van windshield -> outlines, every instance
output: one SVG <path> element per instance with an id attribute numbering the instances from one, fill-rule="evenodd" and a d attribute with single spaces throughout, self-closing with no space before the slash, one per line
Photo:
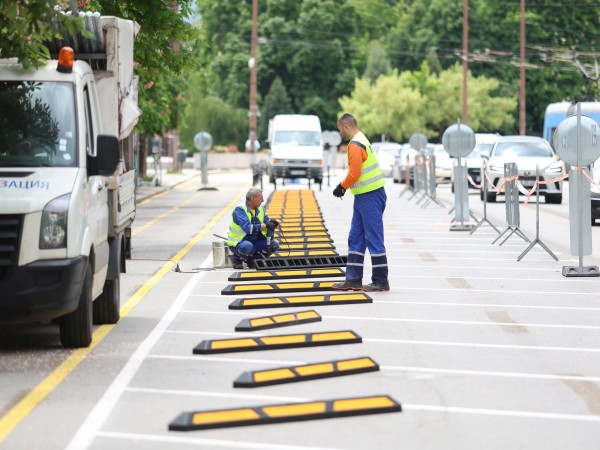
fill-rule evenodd
<path id="1" fill-rule="evenodd" d="M 304 146 L 321 146 L 321 136 L 319 132 L 305 131 L 278 131 L 275 133 L 273 145 L 281 145 Z"/>
<path id="2" fill-rule="evenodd" d="M 76 165 L 76 125 L 73 87 L 70 83 L 54 82 L 8 81 L 0 81 L 0 167 L 30 167 L 49 166 L 68 167 Z"/>

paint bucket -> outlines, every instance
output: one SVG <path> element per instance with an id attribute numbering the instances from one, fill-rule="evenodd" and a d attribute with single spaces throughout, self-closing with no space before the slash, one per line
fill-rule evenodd
<path id="1" fill-rule="evenodd" d="M 232 267 L 232 262 L 228 255 L 228 247 L 224 241 L 216 241 L 212 243 L 213 259 L 213 267 L 218 268 Z"/>

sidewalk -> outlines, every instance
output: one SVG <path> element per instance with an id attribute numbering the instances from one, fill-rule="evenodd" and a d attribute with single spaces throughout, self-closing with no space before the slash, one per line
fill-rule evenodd
<path id="1" fill-rule="evenodd" d="M 195 177 L 199 177 L 201 172 L 198 170 L 191 168 L 184 168 L 180 172 L 174 173 L 170 173 L 166 170 L 163 169 L 160 186 L 155 186 L 151 181 L 145 181 L 140 185 L 136 187 L 136 203 L 139 203 L 151 197 L 173 188 L 177 185 L 187 181 Z M 147 171 L 147 176 L 153 176 L 154 172 L 150 166 Z"/>

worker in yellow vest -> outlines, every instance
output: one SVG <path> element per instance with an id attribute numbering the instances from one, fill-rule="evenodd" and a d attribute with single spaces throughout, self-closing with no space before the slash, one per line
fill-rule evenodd
<path id="1" fill-rule="evenodd" d="M 269 219 L 262 206 L 264 199 L 262 191 L 257 188 L 250 188 L 246 195 L 246 201 L 235 208 L 232 213 L 232 220 L 229 227 L 227 244 L 232 254 L 233 268 L 242 270 L 244 261 L 249 267 L 253 267 L 253 261 L 257 258 L 265 258 L 279 249 L 279 243 L 272 238 L 274 231 L 278 225 L 277 221 Z"/>
<path id="2" fill-rule="evenodd" d="M 383 213 L 385 209 L 387 198 L 385 190 L 385 180 L 369 141 L 359 129 L 355 117 L 350 114 L 344 114 L 338 120 L 338 129 L 344 141 L 348 141 L 348 174 L 336 187 L 332 195 L 341 198 L 349 188 L 354 197 L 353 213 L 348 241 L 348 255 L 345 281 L 333 284 L 332 288 L 336 290 L 354 290 L 371 292 L 376 291 L 389 291 L 388 270 L 386 251 L 384 243 Z M 372 283 L 366 285 L 362 284 L 365 253 L 368 248 L 371 257 L 372 267 Z"/>

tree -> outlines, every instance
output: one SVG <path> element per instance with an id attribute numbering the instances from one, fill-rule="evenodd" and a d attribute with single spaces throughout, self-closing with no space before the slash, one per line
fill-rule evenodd
<path id="1" fill-rule="evenodd" d="M 201 131 L 206 131 L 210 133 L 213 139 L 214 145 L 226 146 L 230 144 L 235 144 L 239 148 L 244 148 L 244 144 L 247 138 L 248 123 L 247 110 L 243 109 L 236 109 L 232 107 L 219 98 L 210 96 L 188 103 L 185 115 L 185 119 L 181 128 L 181 141 L 188 148 L 193 148 L 193 140 L 195 135 Z"/>
<path id="2" fill-rule="evenodd" d="M 369 136 L 384 134 L 397 141 L 406 141 L 414 132 L 421 132 L 438 141 L 444 130 L 460 117 L 462 92 L 462 69 L 458 64 L 442 72 L 438 75 L 431 74 L 427 64 L 423 63 L 419 71 L 407 71 L 400 73 L 394 69 L 390 75 L 381 75 L 373 85 L 365 78 L 356 81 L 355 89 L 351 96 L 344 97 L 339 101 L 343 111 L 353 113 L 359 121 L 361 130 Z M 513 112 L 516 107 L 516 97 L 499 96 L 498 81 L 484 77 L 474 77 L 469 73 L 469 85 L 473 94 L 469 100 L 469 125 L 477 132 L 504 130 L 512 126 L 514 122 Z"/>
<path id="3" fill-rule="evenodd" d="M 51 56 L 45 43 L 55 37 L 59 37 L 61 28 L 73 34 L 81 30 L 83 26 L 83 21 L 77 17 L 64 15 L 55 10 L 52 4 L 44 0 L 33 0 L 26 2 L 10 2 L 0 7 L 0 57 L 17 57 L 24 67 L 39 67 Z"/>
<path id="4" fill-rule="evenodd" d="M 384 47 L 377 41 L 371 42 L 371 49 L 368 58 L 366 68 L 364 72 L 363 77 L 370 79 L 374 83 L 378 77 L 389 73 L 391 69 L 391 64 Z"/>
<path id="5" fill-rule="evenodd" d="M 260 116 L 258 125 L 259 135 L 259 140 L 265 141 L 268 137 L 268 120 L 278 114 L 289 114 L 293 113 L 293 110 L 290 99 L 280 78 L 278 76 L 273 82 L 268 92 L 260 109 L 261 116 Z"/>

